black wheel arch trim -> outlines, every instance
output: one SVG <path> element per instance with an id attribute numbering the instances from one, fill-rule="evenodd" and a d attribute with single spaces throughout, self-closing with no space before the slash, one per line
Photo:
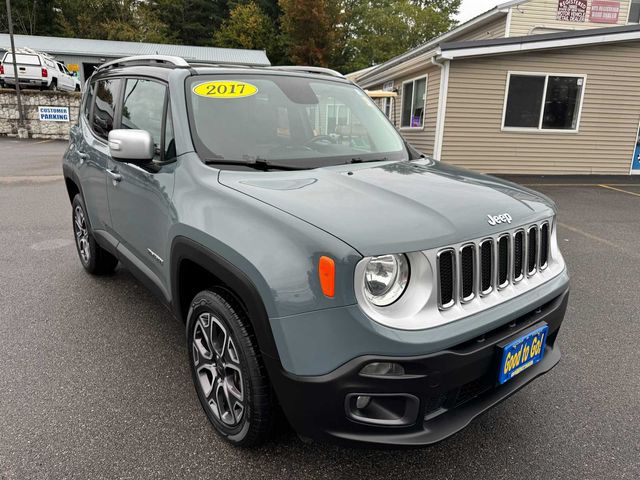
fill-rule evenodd
<path id="1" fill-rule="evenodd" d="M 83 199 L 84 199 L 81 183 L 74 169 L 70 165 L 63 164 L 62 171 L 63 169 L 63 176 L 65 180 L 65 187 L 70 197 L 70 203 L 74 202 L 73 201 L 73 197 L 72 199 L 66 182 L 68 180 L 74 183 Z"/>
<path id="2" fill-rule="evenodd" d="M 188 260 L 193 262 L 219 279 L 227 286 L 231 293 L 244 307 L 257 339 L 259 348 L 262 353 L 271 357 L 280 363 L 274 338 L 270 325 L 268 315 L 262 299 L 257 289 L 251 280 L 244 272 L 220 255 L 197 242 L 186 237 L 178 236 L 172 242 L 170 259 L 171 275 L 171 286 L 172 306 L 176 317 L 186 323 L 186 316 L 183 312 L 188 311 L 188 306 L 181 304 L 179 278 L 179 272 L 181 261 Z"/>

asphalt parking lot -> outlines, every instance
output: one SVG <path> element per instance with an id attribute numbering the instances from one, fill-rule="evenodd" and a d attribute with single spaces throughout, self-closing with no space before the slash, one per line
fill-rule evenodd
<path id="1" fill-rule="evenodd" d="M 187 364 L 183 327 L 122 267 L 112 276 L 95 278 L 85 274 L 76 256 L 71 227 L 71 210 L 59 167 L 65 143 L 0 139 L 0 420 L 0 478 L 171 478 L 352 479 L 475 479 L 479 478 L 604 479 L 640 479 L 640 302 L 640 180 L 592 178 L 576 179 L 518 178 L 555 199 L 559 206 L 559 240 L 572 274 L 572 292 L 568 314 L 559 338 L 563 356 L 560 366 L 472 423 L 467 429 L 432 448 L 408 451 L 349 450 L 325 445 L 303 443 L 285 427 L 269 445 L 253 451 L 237 450 L 220 440 L 209 425 L 194 393 Z"/>

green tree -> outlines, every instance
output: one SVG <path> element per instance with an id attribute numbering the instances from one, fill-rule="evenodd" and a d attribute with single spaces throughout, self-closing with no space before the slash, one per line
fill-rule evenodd
<path id="1" fill-rule="evenodd" d="M 345 71 L 353 71 L 380 63 L 428 41 L 433 38 L 451 29 L 456 23 L 453 17 L 459 10 L 460 0 L 374 0 L 363 2 L 356 0 L 345 0 L 346 20 L 345 26 L 346 44 L 343 60 Z"/>
<path id="2" fill-rule="evenodd" d="M 214 44 L 221 47 L 251 49 L 264 49 L 274 65 L 282 59 L 283 54 L 279 44 L 275 23 L 260 7 L 257 3 L 252 1 L 248 3 L 239 3 L 232 8 L 228 17 L 214 33 Z"/>
<path id="3" fill-rule="evenodd" d="M 279 4 L 282 11 L 281 22 L 282 39 L 290 60 L 296 64 L 300 64 L 327 67 L 334 63 L 343 51 L 341 25 L 343 14 L 341 0 L 279 0 Z"/>
<path id="4" fill-rule="evenodd" d="M 228 16 L 228 0 L 149 0 L 144 2 L 143 9 L 161 25 L 165 26 L 162 35 L 166 38 L 166 42 L 188 45 L 199 45 L 204 46 L 212 44 L 212 32 L 219 27 Z"/>
<path id="5" fill-rule="evenodd" d="M 55 25 L 53 20 L 55 16 L 54 2 L 45 0 L 12 0 L 12 18 L 14 26 L 14 31 L 16 34 L 37 35 L 51 35 L 56 34 Z M 0 28 L 2 32 L 8 32 L 8 24 L 5 5 L 3 1 L 0 5 Z"/>

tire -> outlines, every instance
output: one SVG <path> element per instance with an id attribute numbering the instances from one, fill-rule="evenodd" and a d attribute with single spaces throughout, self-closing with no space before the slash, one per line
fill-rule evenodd
<path id="1" fill-rule="evenodd" d="M 75 92 L 79 92 L 81 91 L 81 87 L 77 85 L 75 87 Z"/>
<path id="2" fill-rule="evenodd" d="M 57 80 L 55 79 L 54 78 L 49 86 L 49 90 L 54 91 L 58 91 L 58 89 Z"/>
<path id="3" fill-rule="evenodd" d="M 94 275 L 103 275 L 113 272 L 118 263 L 118 259 L 98 245 L 92 233 L 87 219 L 86 210 L 83 200 L 80 194 L 76 194 L 72 203 L 72 218 L 75 242 L 77 251 L 82 265 L 86 271 Z"/>
<path id="4" fill-rule="evenodd" d="M 205 290 L 197 294 L 191 303 L 187 321 L 187 347 L 190 367 L 195 388 L 202 407 L 218 434 L 234 445 L 242 447 L 252 447 L 260 445 L 268 440 L 273 430 L 275 401 L 257 343 L 244 310 L 225 292 Z"/>

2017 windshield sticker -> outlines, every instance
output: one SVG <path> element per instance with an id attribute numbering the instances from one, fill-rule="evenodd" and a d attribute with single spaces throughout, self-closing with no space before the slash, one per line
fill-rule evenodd
<path id="1" fill-rule="evenodd" d="M 197 95 L 208 98 L 219 99 L 244 98 L 254 95 L 258 92 L 258 88 L 251 84 L 243 82 L 230 80 L 225 80 L 223 81 L 211 81 L 198 84 L 193 88 L 193 92 Z"/>

